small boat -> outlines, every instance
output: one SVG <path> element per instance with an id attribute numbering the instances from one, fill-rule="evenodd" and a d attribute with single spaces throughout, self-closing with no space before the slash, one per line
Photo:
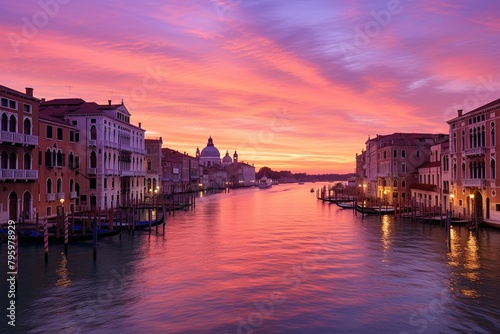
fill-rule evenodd
<path id="1" fill-rule="evenodd" d="M 391 214 L 395 213 L 395 211 L 394 207 L 390 206 L 381 206 L 365 207 L 358 204 L 354 208 L 359 212 L 366 214 Z"/>
<path id="2" fill-rule="evenodd" d="M 266 189 L 272 187 L 273 183 L 272 179 L 270 179 L 265 176 L 264 176 L 260 179 L 259 184 L 259 188 L 262 189 Z"/>
<path id="3" fill-rule="evenodd" d="M 311 193 L 314 193 L 315 191 L 314 187 L 313 189 L 312 187 L 310 190 Z"/>
<path id="4" fill-rule="evenodd" d="M 354 202 L 355 201 L 336 201 L 337 206 L 344 209 L 353 209 L 355 205 Z"/>

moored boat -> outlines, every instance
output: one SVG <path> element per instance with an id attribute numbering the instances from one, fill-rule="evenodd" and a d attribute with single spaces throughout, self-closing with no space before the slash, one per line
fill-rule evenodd
<path id="1" fill-rule="evenodd" d="M 335 202 L 340 208 L 347 209 L 353 209 L 355 205 L 354 201 L 337 201 Z"/>
<path id="2" fill-rule="evenodd" d="M 260 179 L 259 184 L 259 188 L 262 189 L 266 189 L 272 187 L 273 183 L 272 179 L 270 179 L 265 176 L 264 176 Z"/>
<path id="3" fill-rule="evenodd" d="M 355 209 L 359 212 L 366 214 L 391 214 L 395 213 L 395 211 L 394 207 L 390 206 L 379 206 L 367 207 L 356 204 Z"/>

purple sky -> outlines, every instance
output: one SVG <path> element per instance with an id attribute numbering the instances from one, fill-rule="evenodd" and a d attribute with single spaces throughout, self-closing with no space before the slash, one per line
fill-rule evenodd
<path id="1" fill-rule="evenodd" d="M 448 132 L 446 121 L 456 115 L 456 109 L 470 110 L 500 97 L 500 1 L 283 1 L 230 0 L 220 1 L 123 1 L 27 0 L 23 1 L 3 1 L 0 13 L 1 44 L 0 84 L 22 91 L 28 86 L 33 87 L 38 98 L 78 97 L 99 103 L 124 101 L 132 116 L 132 123 L 141 122 L 149 137 L 162 136 L 167 147 L 194 154 L 197 147 L 204 148 L 210 134 L 221 153 L 238 151 L 240 159 L 256 166 L 296 172 L 320 173 L 353 171 L 355 154 L 361 151 L 368 136 L 398 132 Z"/>

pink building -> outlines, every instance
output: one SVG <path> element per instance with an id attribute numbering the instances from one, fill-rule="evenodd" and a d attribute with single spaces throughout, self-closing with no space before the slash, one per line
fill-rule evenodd
<path id="1" fill-rule="evenodd" d="M 9 219 L 17 221 L 35 219 L 35 200 L 38 189 L 37 151 L 38 141 L 38 114 L 39 100 L 33 96 L 33 88 L 27 88 L 25 93 L 17 91 L 0 85 L 0 178 L 2 182 L 0 192 L 0 223 L 6 223 Z"/>

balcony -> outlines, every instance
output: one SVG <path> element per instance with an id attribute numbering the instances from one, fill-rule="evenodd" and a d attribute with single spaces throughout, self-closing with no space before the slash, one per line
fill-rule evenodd
<path id="1" fill-rule="evenodd" d="M 118 143 L 107 140 L 104 141 L 104 146 L 107 147 L 117 149 L 119 148 L 119 144 Z"/>
<path id="2" fill-rule="evenodd" d="M 462 186 L 469 187 L 485 187 L 486 183 L 485 179 L 463 179 L 462 182 Z"/>
<path id="3" fill-rule="evenodd" d="M 476 147 L 478 148 L 474 148 L 466 149 L 464 153 L 465 153 L 465 155 L 469 157 L 478 156 L 484 156 L 485 154 L 485 148 L 483 147 Z"/>
<path id="4" fill-rule="evenodd" d="M 70 191 L 70 199 L 74 199 L 77 198 L 77 193 L 76 191 L 72 191 L 71 193 Z"/>
<path id="5" fill-rule="evenodd" d="M 88 174 L 91 175 L 96 175 L 96 170 L 98 169 L 94 168 L 89 168 L 88 170 Z"/>
<path id="6" fill-rule="evenodd" d="M 144 171 L 137 171 L 127 170 L 123 170 L 119 172 L 121 172 L 121 176 L 146 176 L 146 172 Z"/>
<path id="7" fill-rule="evenodd" d="M 121 172 L 117 169 L 104 169 L 104 174 L 107 175 L 117 175 L 117 177 L 120 173 Z"/>
<path id="8" fill-rule="evenodd" d="M 0 131 L 0 141 L 3 142 L 9 142 L 13 144 L 18 144 L 28 146 L 37 146 L 38 144 L 38 136 L 36 136 L 14 132 Z"/>
<path id="9" fill-rule="evenodd" d="M 58 200 L 63 199 L 65 199 L 65 193 L 63 192 L 59 193 L 57 193 L 57 198 Z"/>
<path id="10" fill-rule="evenodd" d="M 53 193 L 49 193 L 48 195 L 47 193 L 47 201 L 55 201 L 55 195 L 57 194 Z"/>
<path id="11" fill-rule="evenodd" d="M 8 169 L 2 169 L 4 170 L 0 170 L 0 180 L 3 181 L 7 180 L 20 181 L 34 181 L 38 179 L 38 170 L 30 170 Z"/>
<path id="12" fill-rule="evenodd" d="M 96 140 L 90 140 L 89 138 L 88 142 L 88 146 L 95 147 L 96 145 Z"/>

